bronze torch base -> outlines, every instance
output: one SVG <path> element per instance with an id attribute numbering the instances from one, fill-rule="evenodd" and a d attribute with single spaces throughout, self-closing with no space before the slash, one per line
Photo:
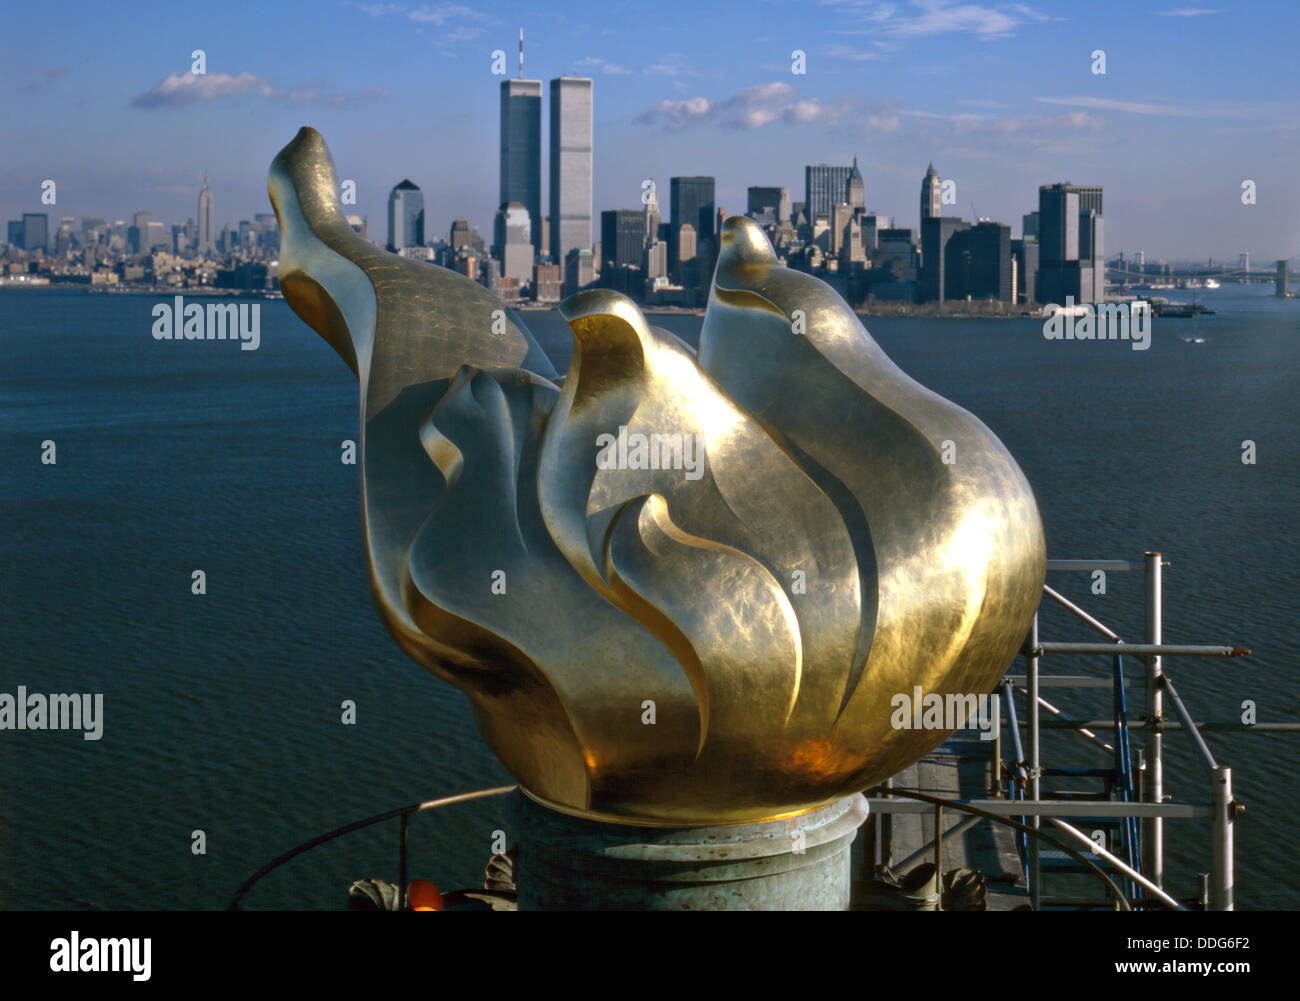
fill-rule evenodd
<path id="1" fill-rule="evenodd" d="M 850 902 L 850 847 L 868 812 L 867 800 L 856 793 L 827 806 L 790 818 L 751 824 L 698 828 L 655 828 L 606 823 L 559 813 L 516 791 L 509 810 L 519 848 L 517 876 L 519 910 L 848 910 Z"/>

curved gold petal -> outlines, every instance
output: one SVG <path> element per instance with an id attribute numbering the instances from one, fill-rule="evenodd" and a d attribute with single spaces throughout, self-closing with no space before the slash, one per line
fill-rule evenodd
<path id="1" fill-rule="evenodd" d="M 279 279 L 287 302 L 339 352 L 363 383 L 365 413 L 381 411 L 408 385 L 450 378 L 463 363 L 480 368 L 521 368 L 553 380 L 556 371 L 514 312 L 481 285 L 446 269 L 383 252 L 353 232 L 342 215 L 337 175 L 325 142 L 317 131 L 305 126 L 272 162 L 267 188 L 279 222 L 281 237 Z"/>
<path id="2" fill-rule="evenodd" d="M 754 743 L 784 734 L 798 696 L 802 662 L 799 623 L 787 596 L 765 567 L 745 554 L 715 542 L 689 535 L 672 522 L 665 498 L 653 495 L 628 502 L 616 517 L 606 540 L 604 563 L 610 585 L 627 609 L 667 642 L 687 672 L 696 695 L 701 718 L 700 750 L 720 744 L 743 748 L 746 756 Z M 703 581 L 723 600 L 703 601 L 697 585 Z M 710 729 L 716 731 L 717 741 L 710 742 Z"/>
<path id="3" fill-rule="evenodd" d="M 765 568 L 797 611 L 805 672 L 790 725 L 795 728 L 830 726 L 842 702 L 860 631 L 858 572 L 851 540 L 833 504 L 766 431 L 708 377 L 679 342 L 658 337 L 628 298 L 611 291 L 578 293 L 560 305 L 575 334 L 574 359 L 544 436 L 540 486 L 541 508 L 551 535 L 574 567 L 590 585 L 618 604 L 621 600 L 603 574 L 602 553 L 613 520 L 627 501 L 653 493 L 663 497 L 682 531 L 743 553 Z M 693 576 L 691 589 L 697 601 L 727 601 L 727 595 L 709 576 Z M 617 444 L 618 462 L 601 463 L 602 442 Z M 818 581 L 817 601 L 804 601 L 808 580 Z M 780 728 L 783 714 L 769 707 L 763 710 Z M 668 614 L 669 619 L 692 614 L 684 605 Z M 636 442 L 648 443 L 637 462 Z M 692 452 L 697 468 L 686 468 Z"/>
<path id="4" fill-rule="evenodd" d="M 1045 569 L 1044 538 L 1032 492 L 1017 464 L 993 434 L 971 414 L 911 380 L 880 350 L 842 299 L 818 279 L 781 267 L 759 226 L 735 216 L 724 223 L 721 254 L 700 343 L 699 363 L 796 455 L 837 504 L 874 572 L 874 631 L 867 658 L 834 734 L 837 743 L 865 751 L 863 780 L 883 778 L 942 740 L 946 733 L 896 732 L 889 725 L 891 697 L 921 684 L 926 692 L 988 692 L 1013 658 L 1038 605 Z"/>
<path id="5" fill-rule="evenodd" d="M 406 547 L 402 595 L 405 614 L 419 634 L 446 651 L 428 666 L 466 690 L 482 717 L 480 724 L 502 762 L 529 787 L 570 808 L 587 810 L 611 798 L 628 799 L 627 786 L 644 773 L 679 770 L 689 765 L 700 740 L 694 695 L 671 652 L 654 636 L 585 585 L 547 535 L 536 499 L 537 466 L 541 432 L 557 391 L 538 377 L 518 371 L 482 373 L 465 367 L 420 424 L 422 446 L 455 472 Z M 654 699 L 659 717 L 651 728 L 640 722 L 644 700 Z"/>

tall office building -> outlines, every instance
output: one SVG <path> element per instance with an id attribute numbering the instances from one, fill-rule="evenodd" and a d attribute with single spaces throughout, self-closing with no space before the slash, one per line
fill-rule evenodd
<path id="1" fill-rule="evenodd" d="M 571 295 L 595 283 L 595 263 L 592 249 L 575 247 L 570 250 L 566 258 L 565 267 L 565 295 Z"/>
<path id="2" fill-rule="evenodd" d="M 643 248 L 645 240 L 643 212 L 635 210 L 607 210 L 601 212 L 601 235 L 602 269 L 641 265 Z"/>
<path id="3" fill-rule="evenodd" d="M 527 284 L 533 278 L 534 248 L 531 238 L 531 223 L 527 209 L 519 201 L 502 205 L 496 215 L 494 227 L 495 244 L 494 251 L 501 265 L 501 278 L 519 282 L 521 286 Z"/>
<path id="4" fill-rule="evenodd" d="M 1104 284 L 1105 280 L 1104 233 L 1103 219 L 1099 212 L 1091 209 L 1079 212 L 1079 256 L 1081 265 L 1090 268 L 1092 283 L 1089 293 L 1092 302 L 1103 302 L 1105 297 Z"/>
<path id="5" fill-rule="evenodd" d="M 1041 264 L 1052 265 L 1078 260 L 1079 239 L 1078 235 L 1079 195 L 1064 185 L 1040 186 L 1039 235 Z"/>
<path id="6" fill-rule="evenodd" d="M 941 302 L 961 296 L 960 256 L 958 252 L 962 247 L 956 237 L 968 228 L 968 224 L 959 218 L 936 216 L 921 219 L 921 249 L 920 300 L 924 302 Z"/>
<path id="7" fill-rule="evenodd" d="M 1062 304 L 1069 298 L 1081 304 L 1104 300 L 1105 267 L 1102 234 L 1102 188 L 1098 186 L 1077 186 L 1067 183 L 1040 186 L 1039 192 L 1038 232 L 1040 254 L 1037 298 L 1039 302 Z"/>
<path id="8" fill-rule="evenodd" d="M 850 204 L 846 202 L 841 202 L 833 206 L 830 221 L 830 239 L 829 252 L 833 255 L 840 255 L 848 235 L 850 224 L 856 216 Z"/>
<path id="9" fill-rule="evenodd" d="M 661 222 L 661 218 L 656 187 L 652 186 L 647 193 L 646 201 L 643 211 L 643 222 L 644 228 L 643 243 L 647 244 L 657 241 Z"/>
<path id="10" fill-rule="evenodd" d="M 914 231 L 906 228 L 882 228 L 877 231 L 877 248 L 874 264 L 878 270 L 891 272 L 895 282 L 908 284 L 914 286 L 918 277 L 918 248 Z"/>
<path id="11" fill-rule="evenodd" d="M 848 187 L 851 174 L 855 168 L 848 166 L 841 167 L 822 164 L 805 166 L 806 205 L 805 210 L 809 223 L 813 224 L 818 216 L 823 216 L 830 220 L 834 205 L 848 200 Z"/>
<path id="12" fill-rule="evenodd" d="M 865 183 L 863 177 L 858 168 L 856 155 L 855 157 L 846 184 L 846 200 L 855 214 L 859 214 L 865 211 Z"/>
<path id="13" fill-rule="evenodd" d="M 541 185 L 542 140 L 541 135 L 542 87 L 541 81 L 515 79 L 502 81 L 500 92 L 500 204 L 520 203 L 529 213 L 532 246 L 539 254 L 542 242 Z"/>
<path id="14" fill-rule="evenodd" d="M 200 254 L 211 254 L 214 250 L 214 204 L 213 195 L 209 187 L 207 175 L 205 171 L 203 185 L 198 200 L 197 233 L 197 249 Z"/>
<path id="15" fill-rule="evenodd" d="M 1032 302 L 1036 300 L 1037 286 L 1037 276 L 1039 268 L 1039 247 L 1036 240 L 1027 236 L 1021 239 L 1010 241 L 1012 257 L 1017 266 L 1016 284 L 1017 302 Z"/>
<path id="16" fill-rule="evenodd" d="M 697 249 L 697 240 L 695 227 L 689 223 L 683 223 L 677 231 L 676 240 L 677 252 L 679 256 L 678 262 L 679 266 L 695 260 Z"/>
<path id="17" fill-rule="evenodd" d="M 941 180 L 931 162 L 922 183 L 920 199 L 920 218 L 923 231 L 926 219 L 938 218 L 941 216 Z"/>
<path id="18" fill-rule="evenodd" d="M 459 252 L 462 248 L 471 248 L 471 229 L 467 219 L 458 218 L 453 220 L 449 235 L 449 240 L 453 253 Z"/>
<path id="19" fill-rule="evenodd" d="M 131 252 L 138 254 L 148 253 L 150 248 L 147 241 L 149 237 L 148 229 L 152 216 L 151 212 L 145 211 L 140 211 L 133 214 L 133 223 L 129 230 L 129 242 Z"/>
<path id="20" fill-rule="evenodd" d="M 48 214 L 44 213 L 24 213 L 22 217 L 23 249 L 29 252 L 37 250 L 47 251 L 49 240 Z"/>
<path id="21" fill-rule="evenodd" d="M 1039 221 L 1040 217 L 1039 212 L 1035 211 L 1029 213 L 1025 213 L 1022 218 L 1022 238 L 1032 238 L 1037 240 L 1039 235 Z"/>
<path id="22" fill-rule="evenodd" d="M 565 263 L 567 273 L 570 251 L 577 249 L 590 249 L 592 244 L 593 140 L 593 82 L 590 78 L 560 77 L 550 81 L 550 253 L 554 260 Z"/>
<path id="23" fill-rule="evenodd" d="M 772 187 L 752 186 L 747 189 L 747 205 L 746 214 L 762 224 L 778 225 L 789 220 L 790 214 L 790 202 L 788 189 L 784 187 Z"/>
<path id="24" fill-rule="evenodd" d="M 388 204 L 389 251 L 396 253 L 407 247 L 416 247 L 424 245 L 424 208 L 422 191 L 407 178 L 391 189 Z"/>
<path id="25" fill-rule="evenodd" d="M 956 297 L 980 300 L 994 299 L 1008 302 L 1012 301 L 1012 258 L 1010 244 L 1010 226 L 986 220 L 982 220 L 974 226 L 958 234 L 954 239 L 955 249 L 961 255 L 959 268 L 960 282 Z"/>
<path id="26" fill-rule="evenodd" d="M 695 258 L 699 243 L 714 239 L 715 207 L 715 179 L 710 176 L 691 176 L 687 177 L 671 177 L 670 182 L 670 244 L 671 266 L 679 266 L 683 261 Z M 691 225 L 693 238 L 688 256 L 680 238 L 681 227 Z"/>

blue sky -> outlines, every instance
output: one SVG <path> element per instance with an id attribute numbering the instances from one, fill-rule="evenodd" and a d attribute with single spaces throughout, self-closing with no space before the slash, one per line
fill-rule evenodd
<path id="1" fill-rule="evenodd" d="M 1149 258 L 1230 257 L 1247 250 L 1257 262 L 1300 254 L 1300 74 L 1296 74 L 1300 5 L 1286 1 L 1232 4 L 1218 0 L 1009 4 L 936 0 L 790 2 L 570 3 L 354 3 L 181 4 L 169 3 L 43 3 L 8 12 L 0 44 L 0 86 L 6 111 L 0 167 L 0 213 L 11 219 L 26 211 L 125 218 L 139 208 L 170 224 L 194 215 L 203 170 L 210 173 L 218 226 L 269 210 L 264 179 L 271 158 L 303 123 L 321 129 L 342 176 L 357 181 L 358 212 L 369 216 L 372 236 L 386 237 L 386 192 L 405 176 L 425 189 L 428 231 L 444 234 L 456 215 L 490 235 L 498 182 L 498 77 L 491 73 L 491 52 L 504 48 L 513 76 L 518 29 L 526 30 L 526 76 L 546 80 L 567 72 L 595 79 L 595 210 L 638 206 L 641 180 L 651 176 L 666 191 L 671 174 L 713 174 L 720 206 L 743 212 L 746 185 L 784 185 L 801 201 L 805 163 L 860 161 L 869 207 L 916 227 L 920 181 L 929 162 L 957 185 L 957 204 L 944 212 L 1006 221 L 1019 236 L 1021 214 L 1036 208 L 1038 184 L 1062 180 L 1106 186 L 1106 251 L 1145 250 Z M 40 206 L 40 183 L 57 182 L 57 205 Z M 206 52 L 206 77 L 190 75 L 192 50 Z M 1242 205 L 1242 181 L 1255 181 L 1257 204 Z M 806 74 L 791 73 L 794 49 L 806 52 Z M 1092 73 L 1096 49 L 1105 50 L 1106 75 Z"/>

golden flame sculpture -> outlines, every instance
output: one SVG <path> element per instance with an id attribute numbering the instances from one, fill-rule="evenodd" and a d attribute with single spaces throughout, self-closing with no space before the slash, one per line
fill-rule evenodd
<path id="1" fill-rule="evenodd" d="M 268 188 L 281 228 L 280 284 L 287 302 L 340 353 L 359 379 L 364 533 L 373 600 L 387 629 L 410 658 L 467 693 L 484 739 L 529 795 L 554 809 L 611 822 L 678 826 L 755 822 L 811 810 L 891 776 L 945 739 L 949 732 L 893 728 L 895 693 L 989 693 L 1015 655 L 1039 602 L 1045 571 L 1044 538 L 1032 491 L 1012 457 L 980 420 L 911 380 L 886 357 L 844 302 L 822 281 L 780 266 L 761 228 L 744 217 L 727 219 L 698 353 L 646 320 L 630 299 L 609 291 L 580 292 L 559 306 L 575 337 L 570 371 L 561 379 L 519 319 L 480 284 L 444 269 L 381 252 L 351 231 L 340 211 L 336 173 L 321 135 L 305 127 L 272 162 Z"/>

